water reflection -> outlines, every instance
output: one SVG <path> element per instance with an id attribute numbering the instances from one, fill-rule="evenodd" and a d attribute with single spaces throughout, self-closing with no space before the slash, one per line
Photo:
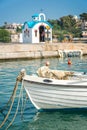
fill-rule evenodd
<path id="1" fill-rule="evenodd" d="M 55 112 L 42 112 L 36 113 L 36 114 L 33 119 L 32 121 L 23 123 L 19 128 L 20 129 L 16 129 L 18 130 L 22 129 L 24 126 L 24 130 L 86 130 L 87 128 L 87 111 L 58 111 L 60 112 L 56 111 L 57 112 L 53 111 Z"/>

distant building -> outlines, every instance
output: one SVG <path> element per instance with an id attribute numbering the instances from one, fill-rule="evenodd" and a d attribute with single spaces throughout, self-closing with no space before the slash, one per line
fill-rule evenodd
<path id="1" fill-rule="evenodd" d="M 15 43 L 16 42 L 23 42 L 22 33 L 20 32 L 21 33 L 17 32 L 17 28 L 21 29 L 23 25 L 24 24 L 16 23 L 8 23 L 10 24 L 6 23 L 5 25 L 5 29 L 10 32 L 11 36 L 11 42 Z"/>
<path id="2" fill-rule="evenodd" d="M 52 25 L 48 22 L 46 21 L 46 17 L 44 13 L 39 13 L 41 14 L 36 14 L 32 16 L 32 21 L 28 22 L 25 22 L 23 26 L 22 32 L 23 36 L 23 42 L 26 43 L 39 43 L 43 42 L 43 43 L 47 41 L 52 42 Z"/>
<path id="3" fill-rule="evenodd" d="M 23 42 L 22 33 L 18 33 L 16 34 L 11 34 L 11 42 L 14 43 L 22 43 Z"/>
<path id="4" fill-rule="evenodd" d="M 85 21 L 82 21 L 82 27 L 81 25 L 82 31 L 82 36 L 85 38 L 87 38 L 87 21 L 83 20 Z"/>
<path id="5" fill-rule="evenodd" d="M 17 27 L 21 29 L 23 25 L 24 24 L 16 23 L 6 23 L 5 26 L 6 29 L 10 29 L 13 30 L 11 29 L 16 30 L 17 28 Z"/>

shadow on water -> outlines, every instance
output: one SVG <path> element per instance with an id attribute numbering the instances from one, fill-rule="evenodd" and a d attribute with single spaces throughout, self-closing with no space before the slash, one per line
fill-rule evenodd
<path id="1" fill-rule="evenodd" d="M 13 125 L 13 127 L 12 128 L 16 130 L 21 130 L 19 129 L 28 130 L 86 130 L 87 128 L 87 110 L 75 110 L 71 111 L 73 110 L 66 111 L 62 110 L 64 111 L 55 111 L 41 112 L 37 112 L 36 114 L 31 121 L 27 121 L 20 123 L 20 126 L 18 126 L 18 124 Z M 10 128 L 9 130 L 11 130 Z"/>

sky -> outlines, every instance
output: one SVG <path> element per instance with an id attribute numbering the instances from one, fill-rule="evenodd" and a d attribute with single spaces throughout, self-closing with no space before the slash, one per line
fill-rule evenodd
<path id="1" fill-rule="evenodd" d="M 79 15 L 83 13 L 87 13 L 87 0 L 0 0 L 0 26 L 4 25 L 5 22 L 10 23 L 22 23 L 22 24 L 26 21 L 31 21 L 32 19 L 32 15 L 43 12 L 44 13 L 45 13 L 47 19 L 59 19 L 61 17 L 69 15 L 74 15 L 72 16 L 77 15 L 79 18 Z"/>

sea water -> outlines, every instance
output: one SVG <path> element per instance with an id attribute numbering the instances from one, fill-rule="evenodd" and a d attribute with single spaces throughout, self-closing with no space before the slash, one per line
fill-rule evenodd
<path id="1" fill-rule="evenodd" d="M 9 130 L 87 130 L 87 110 L 75 110 L 77 111 L 71 110 L 64 110 L 58 111 L 60 110 L 52 111 L 47 111 L 41 112 L 37 111 L 35 107 L 32 104 L 29 99 L 26 99 L 26 93 L 24 89 L 22 93 L 22 97 L 20 100 L 19 108 L 17 114 L 13 123 L 8 129 Z M 83 57 L 76 57 L 70 58 L 72 62 L 72 64 L 70 65 L 68 65 L 68 58 L 63 58 L 65 59 L 59 58 L 50 58 L 44 59 L 26 60 L 8 61 L 6 61 L 0 62 L 0 124 L 1 124 L 8 111 L 10 106 L 3 110 L 4 107 L 8 101 L 12 93 L 13 89 L 15 85 L 16 79 L 21 69 L 25 69 L 28 75 L 29 74 L 36 74 L 37 69 L 41 66 L 44 65 L 47 60 L 50 61 L 50 68 L 53 69 L 66 70 L 71 71 L 86 72 L 87 74 L 87 56 Z M 17 108 L 21 84 L 19 84 L 19 85 L 16 97 L 10 114 L 4 125 L 1 129 L 1 130 L 5 130 L 6 129 L 13 118 Z"/>

